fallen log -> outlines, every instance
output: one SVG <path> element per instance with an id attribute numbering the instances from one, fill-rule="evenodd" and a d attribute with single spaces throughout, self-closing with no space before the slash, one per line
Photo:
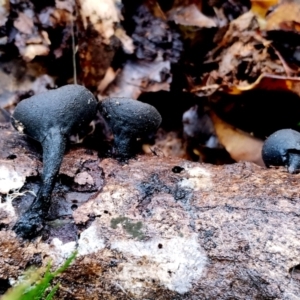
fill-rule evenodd
<path id="1" fill-rule="evenodd" d="M 0 284 L 7 288 L 31 265 L 46 265 L 50 259 L 56 265 L 62 263 L 74 249 L 78 248 L 78 258 L 59 279 L 61 286 L 55 299 L 284 299 L 299 299 L 300 285 L 300 243 L 299 239 L 300 223 L 299 174 L 288 174 L 285 169 L 266 169 L 246 162 L 222 166 L 195 163 L 175 158 L 145 155 L 132 159 L 126 164 L 121 164 L 115 160 L 98 158 L 96 151 L 82 148 L 71 148 L 64 159 L 54 192 L 46 229 L 40 237 L 32 241 L 24 241 L 18 238 L 11 229 L 19 215 L 29 206 L 34 197 L 29 191 L 35 192 L 40 184 L 41 163 L 40 148 L 7 126 L 0 129 L 0 157 L 2 200 L 0 204 Z M 16 194 L 23 194 L 15 199 L 13 191 L 4 196 L 4 185 L 10 184 L 18 175 L 24 186 Z M 2 174 L 10 174 L 14 171 L 12 178 L 3 178 Z"/>

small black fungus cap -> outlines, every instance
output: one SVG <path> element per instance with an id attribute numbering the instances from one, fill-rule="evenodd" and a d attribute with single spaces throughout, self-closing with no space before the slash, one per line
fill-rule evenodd
<path id="1" fill-rule="evenodd" d="M 142 137 L 153 131 L 156 131 L 162 120 L 160 115 L 154 107 L 148 104 L 140 102 L 141 101 L 125 98 L 109 98 L 102 101 L 99 105 L 100 111 L 110 127 L 114 135 L 114 141 L 117 152 L 117 156 L 127 158 L 133 156 L 133 147 L 137 139 Z"/>
<path id="2" fill-rule="evenodd" d="M 55 182 L 55 178 L 59 170 L 63 157 L 66 145 L 67 139 L 72 132 L 78 130 L 80 127 L 90 123 L 93 119 L 97 111 L 97 102 L 92 93 L 82 86 L 76 85 L 68 85 L 60 88 L 36 95 L 20 102 L 17 106 L 12 117 L 13 126 L 19 131 L 28 135 L 41 143 L 43 150 L 43 165 L 42 184 L 36 197 L 33 203 L 25 213 L 20 218 L 13 228 L 17 234 L 25 238 L 30 238 L 36 236 L 43 227 L 44 218 L 50 206 L 51 200 L 51 195 Z"/>
<path id="3" fill-rule="evenodd" d="M 262 149 L 262 157 L 264 162 L 267 167 L 274 166 L 287 166 L 289 173 L 297 173 L 300 169 L 300 133 L 294 130 L 290 129 L 284 129 L 277 131 L 268 137 L 265 142 Z"/>
<path id="4" fill-rule="evenodd" d="M 18 104 L 12 117 L 13 126 L 19 131 L 28 135 L 40 142 L 42 142 L 50 128 L 59 128 L 62 135 L 69 136 L 71 132 L 83 125 L 92 121 L 92 119 L 96 113 L 97 102 L 92 93 L 84 87 L 79 85 L 67 85 L 60 88 L 36 95 L 22 101 Z"/>

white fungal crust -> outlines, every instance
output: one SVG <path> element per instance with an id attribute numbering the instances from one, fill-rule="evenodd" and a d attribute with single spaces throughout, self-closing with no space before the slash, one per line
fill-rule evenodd
<path id="1" fill-rule="evenodd" d="M 78 254 L 81 255 L 85 255 L 95 253 L 100 250 L 101 250 L 105 247 L 104 240 L 105 239 L 101 238 L 101 234 L 97 229 L 96 223 L 94 223 L 94 224 L 80 234 L 80 238 L 78 241 Z"/>
<path id="2" fill-rule="evenodd" d="M 200 280 L 205 274 L 205 267 L 207 263 L 207 256 L 204 251 L 199 245 L 196 234 L 186 237 L 162 238 L 155 238 L 148 241 L 142 241 L 119 239 L 112 238 L 109 248 L 125 255 L 128 259 L 119 265 L 119 272 L 112 273 L 112 280 L 119 283 L 125 290 L 137 296 L 142 296 L 145 284 L 155 282 L 166 287 L 168 289 L 181 294 L 188 292 L 192 287 L 193 282 Z M 78 255 L 81 256 L 96 253 L 104 249 L 106 246 L 100 232 L 97 231 L 97 226 L 94 222 L 92 226 L 82 232 L 78 241 Z M 71 242 L 64 244 L 56 237 L 52 242 L 50 248 L 50 253 L 56 264 L 60 264 L 75 250 L 76 246 L 75 242 Z"/>
<path id="3" fill-rule="evenodd" d="M 78 256 L 83 256 L 95 253 L 105 248 L 104 240 L 101 236 L 101 233 L 97 229 L 96 223 L 95 223 L 81 233 L 79 239 L 77 243 L 73 241 L 72 242 L 64 243 L 58 238 L 53 239 L 50 245 L 50 254 L 55 264 L 59 265 L 60 264 L 71 255 L 72 252 L 76 250 L 78 251 Z"/>
<path id="4" fill-rule="evenodd" d="M 2 194 L 6 194 L 11 190 L 13 190 L 21 188 L 25 182 L 25 175 L 18 173 L 11 165 L 3 163 L 0 167 L 0 193 Z"/>
<path id="5" fill-rule="evenodd" d="M 191 167 L 190 168 L 189 163 L 187 163 L 183 165 L 183 166 L 186 171 L 188 178 L 183 178 L 179 185 L 183 188 L 189 188 L 197 191 L 200 190 L 209 190 L 213 187 L 213 183 L 212 181 L 210 172 L 205 169 L 206 168 L 198 167 Z"/>
<path id="6" fill-rule="evenodd" d="M 25 126 L 19 121 L 13 118 L 12 117 L 14 125 L 18 132 L 22 133 L 23 135 L 25 128 Z"/>
<path id="7" fill-rule="evenodd" d="M 177 292 L 181 294 L 188 292 L 192 287 L 192 283 L 200 279 L 205 274 L 205 266 L 207 262 L 207 257 L 205 253 L 200 247 L 195 234 L 189 237 L 176 237 L 169 239 L 153 239 L 146 242 L 122 240 L 116 241 L 111 244 L 111 248 L 119 251 L 134 258 L 122 264 L 121 272 L 115 274 L 116 278 L 123 288 L 133 293 L 137 296 L 141 294 L 144 285 L 140 282 L 151 282 L 155 281 L 164 286 L 170 290 Z"/>

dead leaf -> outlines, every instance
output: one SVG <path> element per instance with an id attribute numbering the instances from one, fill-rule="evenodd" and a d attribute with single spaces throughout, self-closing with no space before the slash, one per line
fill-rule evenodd
<path id="1" fill-rule="evenodd" d="M 225 148 L 232 158 L 237 161 L 248 161 L 253 162 L 261 166 L 264 166 L 261 155 L 262 145 L 263 147 L 263 141 L 256 138 L 236 128 L 220 119 L 215 113 L 211 113 L 211 117 L 215 127 L 216 133 L 218 137 L 219 141 Z"/>
<path id="2" fill-rule="evenodd" d="M 270 30 L 278 30 L 295 31 L 299 33 L 300 33 L 300 3 L 297 1 L 292 1 L 294 2 L 289 2 L 283 3 L 276 8 L 273 12 L 268 15 L 266 19 L 267 21 L 266 27 L 265 29 L 269 31 Z"/>
<path id="3" fill-rule="evenodd" d="M 277 0 L 251 0 L 251 11 L 263 18 L 267 17 L 266 16 L 266 14 L 271 7 L 277 5 L 279 1 Z"/>
<path id="4" fill-rule="evenodd" d="M 206 16 L 201 12 L 195 4 L 190 4 L 192 5 L 177 7 L 175 8 L 170 11 L 168 19 L 171 21 L 173 21 L 177 24 L 183 25 L 186 26 L 195 26 L 201 28 L 208 28 L 217 27 L 216 23 L 213 19 Z"/>
<path id="5" fill-rule="evenodd" d="M 122 47 L 125 53 L 128 54 L 133 54 L 133 53 L 135 49 L 133 42 L 133 40 L 128 36 L 123 28 L 117 28 L 115 32 L 115 36 L 121 41 Z"/>
<path id="6" fill-rule="evenodd" d="M 221 60 L 219 64 L 219 76 L 223 76 L 237 69 L 238 64 L 239 66 L 240 60 L 239 55 L 244 45 L 242 42 L 236 42 L 230 47 L 228 49 L 221 58 Z"/>
<path id="7" fill-rule="evenodd" d="M 74 7 L 74 0 L 55 0 L 55 7 L 58 9 L 65 10 L 71 13 L 73 13 Z"/>
<path id="8" fill-rule="evenodd" d="M 40 44 L 33 44 L 26 46 L 24 49 L 21 53 L 25 61 L 30 61 L 37 56 L 44 56 L 48 55 L 49 51 L 50 51 L 48 47 L 44 45 Z"/>
<path id="9" fill-rule="evenodd" d="M 249 85 L 241 86 L 236 85 L 228 86 L 223 86 L 219 89 L 229 94 L 236 95 L 240 94 L 247 91 L 255 89 L 267 90 L 278 91 L 290 91 L 295 93 L 300 96 L 300 78 L 292 77 L 277 76 L 270 74 L 262 74 L 255 82 Z"/>
<path id="10" fill-rule="evenodd" d="M 32 34 L 33 32 L 34 24 L 32 18 L 31 18 L 24 13 L 22 12 L 20 12 L 17 19 L 14 22 L 14 27 L 20 31 L 21 32 L 25 34 Z"/>
<path id="11" fill-rule="evenodd" d="M 98 86 L 98 89 L 97 89 L 100 94 L 104 92 L 107 87 L 114 81 L 116 77 L 119 72 L 120 71 L 115 72 L 112 67 L 109 67 L 106 72 L 104 78 L 103 78 Z"/>
<path id="12" fill-rule="evenodd" d="M 209 53 L 207 57 L 209 62 L 214 61 L 214 58 L 217 52 L 218 53 L 218 57 L 222 57 L 223 53 L 222 51 L 227 51 L 226 47 L 227 48 L 233 45 L 235 42 L 247 44 L 253 39 L 257 42 L 262 42 L 263 40 L 256 32 L 259 27 L 255 16 L 253 12 L 249 11 L 230 23 L 228 29 L 224 35 L 218 46 Z M 210 56 L 212 58 L 210 61 Z"/>
<path id="13" fill-rule="evenodd" d="M 287 66 L 280 56 L 278 52 L 272 47 L 271 42 L 263 37 L 260 32 L 256 16 L 250 11 L 231 22 L 229 27 L 222 40 L 220 41 L 218 46 L 208 53 L 205 64 L 216 64 L 218 67 L 210 72 L 202 74 L 202 88 L 200 84 L 195 88 L 191 88 L 196 92 L 203 93 L 205 87 L 217 84 L 221 85 L 225 91 L 227 85 L 229 89 L 233 86 L 248 86 L 253 82 L 258 79 L 261 74 L 272 74 L 280 76 L 287 74 Z M 214 79 L 208 84 L 205 83 L 205 77 Z"/>
<path id="14" fill-rule="evenodd" d="M 256 30 L 257 28 L 257 23 L 255 15 L 250 11 L 249 11 L 230 23 L 230 26 L 228 31 L 227 32 L 225 37 L 232 36 L 238 37 L 241 33 L 245 31 L 249 31 Z"/>
<path id="15" fill-rule="evenodd" d="M 127 61 L 123 69 L 109 88 L 106 94 L 111 97 L 126 97 L 134 99 L 137 99 L 141 93 L 146 92 L 156 92 L 162 90 L 169 91 L 170 85 L 172 79 L 170 71 L 171 66 L 169 61 L 155 61 L 151 62 L 141 61 Z"/>
<path id="16" fill-rule="evenodd" d="M 152 15 L 158 18 L 160 18 L 165 21 L 167 20 L 166 16 L 161 8 L 159 4 L 156 0 L 146 0 L 144 3 L 144 5 L 148 8 Z"/>
<path id="17" fill-rule="evenodd" d="M 77 174 L 76 175 L 74 178 L 74 182 L 79 184 L 80 185 L 87 185 L 85 184 L 93 185 L 94 183 L 94 181 L 92 177 L 88 172 L 84 171 L 85 172 L 81 172 Z"/>
<path id="18" fill-rule="evenodd" d="M 256 16 L 261 29 L 265 29 L 266 25 L 266 15 L 269 9 L 273 6 L 277 5 L 279 1 L 277 0 L 251 0 L 251 10 Z"/>

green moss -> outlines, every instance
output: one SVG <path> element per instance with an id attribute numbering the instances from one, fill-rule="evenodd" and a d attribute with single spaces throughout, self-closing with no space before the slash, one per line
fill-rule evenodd
<path id="1" fill-rule="evenodd" d="M 22 280 L 15 286 L 10 289 L 2 296 L 1 300 L 51 300 L 58 289 L 60 284 L 57 284 L 53 287 L 51 287 L 51 283 L 54 278 L 58 276 L 67 269 L 69 265 L 73 262 L 77 254 L 76 250 L 64 263 L 63 265 L 53 272 L 50 271 L 51 266 L 50 262 L 46 268 L 42 267 L 38 269 L 31 269 L 26 271 L 24 275 Z"/>
<path id="2" fill-rule="evenodd" d="M 111 221 L 111 227 L 114 229 L 116 229 L 118 224 L 121 224 L 122 226 L 126 231 L 129 234 L 134 238 L 136 238 L 140 240 L 144 238 L 144 233 L 143 235 L 142 228 L 143 224 L 140 221 L 135 223 L 130 219 L 126 217 L 121 217 L 121 216 L 117 218 L 113 218 Z"/>

